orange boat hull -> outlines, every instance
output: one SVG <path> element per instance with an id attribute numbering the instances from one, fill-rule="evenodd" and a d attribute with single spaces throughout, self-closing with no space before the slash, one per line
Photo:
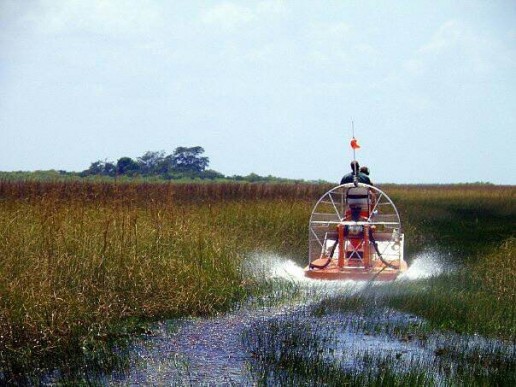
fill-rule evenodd
<path id="1" fill-rule="evenodd" d="M 305 269 L 305 276 L 312 279 L 329 280 L 342 280 L 365 281 L 373 280 L 378 281 L 393 281 L 403 272 L 407 270 L 407 265 L 405 261 L 401 261 L 400 269 L 394 269 L 387 267 L 380 261 L 373 267 L 368 269 L 361 267 L 353 267 L 347 266 L 342 268 L 338 268 L 337 261 L 332 260 L 329 265 L 322 269 L 312 268 L 311 270 L 308 265 Z M 311 263 L 322 266 L 326 262 L 326 259 L 318 259 Z"/>

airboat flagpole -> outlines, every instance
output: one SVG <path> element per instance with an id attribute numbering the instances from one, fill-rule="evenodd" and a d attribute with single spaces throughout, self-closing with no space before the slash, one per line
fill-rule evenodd
<path id="1" fill-rule="evenodd" d="M 355 140 L 354 127 L 354 122 L 352 119 L 352 141 Z M 356 150 L 354 146 L 352 144 L 353 154 L 353 160 L 356 161 Z"/>
<path id="2" fill-rule="evenodd" d="M 358 171 L 356 157 L 356 149 L 361 147 L 360 146 L 356 138 L 355 139 L 354 130 L 354 122 L 352 119 L 352 138 L 350 144 L 353 150 L 353 171 L 355 187 L 357 185 Z"/>

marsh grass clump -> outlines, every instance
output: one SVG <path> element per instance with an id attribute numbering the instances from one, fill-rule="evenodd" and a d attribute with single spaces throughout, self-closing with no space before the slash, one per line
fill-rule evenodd
<path id="1" fill-rule="evenodd" d="M 477 259 L 484 260 L 483 254 L 497 248 L 501 242 L 514 235 L 514 218 L 516 214 L 516 188 L 511 186 L 468 185 L 436 186 L 395 186 L 382 187 L 394 201 L 399 209 L 406 236 L 407 254 L 411 256 L 429 246 L 434 250 L 452 253 L 449 258 L 460 264 L 469 263 Z"/>
<path id="2" fill-rule="evenodd" d="M 364 309 L 359 311 L 319 313 L 314 318 L 311 307 L 304 311 L 272 318 L 255 323 L 243 336 L 243 341 L 253 354 L 252 368 L 264 385 L 386 385 L 409 386 L 446 385 L 512 385 L 516 382 L 515 375 L 516 363 L 514 346 L 507 342 L 488 339 L 474 335 L 465 335 L 429 330 L 424 321 L 419 318 L 388 309 L 377 308 L 376 314 Z"/>
<path id="3" fill-rule="evenodd" d="M 215 237 L 212 231 L 202 233 L 200 227 L 207 226 L 205 217 L 192 212 L 190 219 L 161 209 L 143 209 L 122 204 L 117 208 L 103 206 L 83 207 L 45 201 L 37 205 L 21 204 L 12 212 L 7 209 L 1 212 L 3 258 L 0 266 L 2 295 L 0 327 L 2 334 L 1 361 L 13 370 L 29 358 L 51 359 L 56 353 L 68 357 L 75 353 L 100 353 L 102 343 L 111 337 L 111 325 L 123 319 L 134 317 L 153 319 L 188 314 L 208 314 L 228 307 L 241 293 L 238 255 L 222 242 L 221 236 Z"/>
<path id="4" fill-rule="evenodd" d="M 243 339 L 245 344 L 250 350 L 254 358 L 251 367 L 258 380 L 260 385 L 314 386 L 323 385 L 383 385 L 404 386 L 431 385 L 434 381 L 433 377 L 427 372 L 417 367 L 420 364 L 415 364 L 403 370 L 396 366 L 396 354 L 378 357 L 366 350 L 357 352 L 352 345 L 344 347 L 339 342 L 338 333 L 346 329 L 347 325 L 328 325 L 298 314 L 293 316 L 283 316 L 260 322 L 245 332 Z M 343 351 L 354 352 L 351 356 L 343 355 Z"/>
<path id="5" fill-rule="evenodd" d="M 514 258 L 516 247 L 516 239 L 511 237 L 488 252 L 482 249 L 482 255 L 459 267 L 455 271 L 424 279 L 409 282 L 400 281 L 389 286 L 382 292 L 377 292 L 376 302 L 383 305 L 388 305 L 397 309 L 416 314 L 427 319 L 432 328 L 443 329 L 449 329 L 457 332 L 476 333 L 491 337 L 497 337 L 512 341 L 516 341 L 516 262 Z"/>

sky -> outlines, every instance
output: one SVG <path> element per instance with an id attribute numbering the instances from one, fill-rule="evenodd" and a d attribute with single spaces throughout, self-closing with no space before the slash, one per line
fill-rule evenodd
<path id="1" fill-rule="evenodd" d="M 129 156 L 136 159 L 147 151 L 173 152 L 177 146 L 203 146 L 211 168 L 228 175 L 254 174 L 337 182 L 348 171 L 353 155 L 349 144 L 352 134 L 351 121 L 361 148 L 357 151 L 357 160 L 370 168 L 373 182 L 410 183 L 443 183 L 487 182 L 516 185 L 516 0 L 466 1 L 293 1 L 27 0 L 0 0 L 0 170 L 86 170 L 93 161 Z"/>

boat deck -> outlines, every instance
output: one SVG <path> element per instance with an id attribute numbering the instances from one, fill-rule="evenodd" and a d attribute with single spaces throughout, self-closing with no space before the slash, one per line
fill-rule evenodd
<path id="1" fill-rule="evenodd" d="M 323 269 L 314 268 L 310 269 L 308 265 L 305 269 L 305 276 L 312 279 L 331 280 L 343 280 L 366 281 L 370 280 L 381 281 L 390 281 L 394 280 L 403 272 L 407 270 L 407 265 L 405 261 L 402 261 L 400 269 L 394 269 L 387 267 L 380 262 L 375 266 L 369 269 L 366 269 L 362 267 L 353 267 L 347 266 L 343 268 L 339 268 L 336 260 L 333 260 Z M 322 266 L 328 261 L 325 259 L 317 259 L 311 263 Z"/>

